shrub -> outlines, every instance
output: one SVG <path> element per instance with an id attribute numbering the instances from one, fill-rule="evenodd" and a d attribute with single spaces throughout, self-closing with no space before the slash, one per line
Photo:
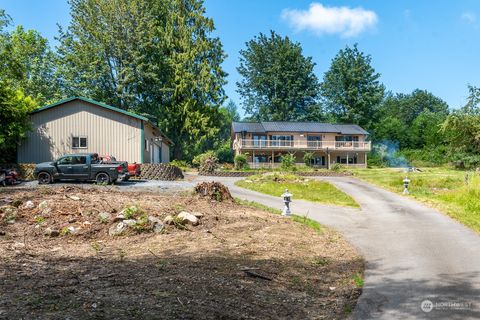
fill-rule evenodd
<path id="1" fill-rule="evenodd" d="M 238 154 L 240 155 L 236 155 L 234 159 L 234 168 L 237 170 L 248 169 L 249 167 L 247 160 L 247 156 L 243 154 Z"/>
<path id="2" fill-rule="evenodd" d="M 204 153 L 196 156 L 195 156 L 192 162 L 193 164 L 199 168 L 199 172 L 204 173 L 209 173 L 214 172 L 218 165 L 218 159 L 214 151 L 208 151 Z"/>
<path id="3" fill-rule="evenodd" d="M 312 153 L 314 152 L 305 152 L 304 155 L 303 159 L 306 166 L 312 166 L 312 162 L 314 154 Z"/>
<path id="4" fill-rule="evenodd" d="M 215 151 L 217 157 L 220 163 L 230 163 L 234 162 L 233 151 L 230 144 L 230 139 L 227 140 L 227 141 L 218 147 Z"/>
<path id="5" fill-rule="evenodd" d="M 179 160 L 175 159 L 175 160 L 170 161 L 170 165 L 176 166 L 184 171 L 186 171 L 189 167 L 187 161 L 183 160 Z"/>
<path id="6" fill-rule="evenodd" d="M 345 170 L 345 166 L 339 163 L 336 163 L 332 165 L 331 170 L 335 172 L 340 172 L 344 170 Z"/>
<path id="7" fill-rule="evenodd" d="M 286 154 L 281 157 L 281 168 L 284 170 L 290 170 L 295 171 L 296 169 L 295 161 L 296 161 L 294 154 L 288 153 L 290 154 Z"/>

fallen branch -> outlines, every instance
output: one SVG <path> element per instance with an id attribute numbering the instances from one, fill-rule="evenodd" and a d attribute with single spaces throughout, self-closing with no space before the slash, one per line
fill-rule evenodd
<path id="1" fill-rule="evenodd" d="M 256 270 L 259 268 L 246 268 L 241 270 L 242 271 L 249 276 L 266 280 L 270 281 L 274 280 L 273 279 L 267 276 L 262 275 L 251 270 Z"/>

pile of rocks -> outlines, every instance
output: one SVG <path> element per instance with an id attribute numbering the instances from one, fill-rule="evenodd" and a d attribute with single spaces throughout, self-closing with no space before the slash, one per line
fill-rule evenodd
<path id="1" fill-rule="evenodd" d="M 199 225 L 199 219 L 204 215 L 201 213 L 191 213 L 183 211 L 174 216 L 170 215 L 166 216 L 163 221 L 155 216 L 147 215 L 144 214 L 136 218 L 130 217 L 126 217 L 124 209 L 119 215 L 113 218 L 113 224 L 109 229 L 109 235 L 116 236 L 127 234 L 131 232 L 145 232 L 152 231 L 156 233 L 161 233 L 164 229 L 165 225 L 172 225 L 179 228 L 184 228 L 188 225 L 195 226 Z M 106 212 L 99 213 L 99 219 L 102 221 L 111 221 L 111 215 Z"/>

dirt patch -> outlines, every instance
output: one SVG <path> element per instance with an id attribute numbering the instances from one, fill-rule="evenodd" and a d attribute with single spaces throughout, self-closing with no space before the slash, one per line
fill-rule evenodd
<path id="1" fill-rule="evenodd" d="M 143 193 L 121 193 L 96 189 L 54 188 L 48 187 L 36 190 L 0 191 L 0 206 L 7 202 L 19 207 L 14 217 L 2 213 L 0 233 L 0 318 L 66 319 L 134 319 L 257 318 L 334 319 L 346 317 L 354 307 L 360 292 L 354 282 L 363 269 L 363 261 L 346 241 L 335 232 L 327 230 L 320 234 L 309 228 L 286 218 L 236 204 L 230 201 L 218 202 L 193 196 L 179 196 Z M 133 203 L 159 219 L 184 211 L 200 213 L 200 224 L 182 229 L 168 224 L 160 234 L 144 230 L 121 236 L 109 236 L 108 229 L 115 223 L 111 220 L 98 219 L 99 212 L 117 213 Z M 47 227 L 63 230 L 71 226 L 75 227 L 76 233 L 63 233 L 57 237 L 44 236 Z M 49 210 L 37 207 L 46 199 Z M 32 201 L 35 207 L 26 208 L 27 201 Z"/>

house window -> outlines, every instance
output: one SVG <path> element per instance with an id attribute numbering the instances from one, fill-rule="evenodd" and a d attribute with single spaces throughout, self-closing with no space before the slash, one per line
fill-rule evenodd
<path id="1" fill-rule="evenodd" d="M 81 148 L 87 148 L 87 137 L 83 136 L 79 136 L 75 137 L 72 137 L 72 148 L 76 149 Z"/>
<path id="2" fill-rule="evenodd" d="M 253 146 L 258 147 L 265 147 L 266 145 L 266 136 L 262 135 L 253 135 Z"/>
<path id="3" fill-rule="evenodd" d="M 320 136 L 307 136 L 307 146 L 310 147 L 317 147 L 321 146 L 322 137 Z"/>
<path id="4" fill-rule="evenodd" d="M 337 163 L 346 164 L 357 164 L 357 157 L 356 155 L 350 156 L 348 156 L 348 163 L 347 161 L 347 157 L 346 155 L 344 156 L 337 156 Z"/>
<path id="5" fill-rule="evenodd" d="M 294 138 L 293 135 L 270 135 L 270 139 L 272 147 L 273 146 L 293 146 L 293 142 Z"/>

